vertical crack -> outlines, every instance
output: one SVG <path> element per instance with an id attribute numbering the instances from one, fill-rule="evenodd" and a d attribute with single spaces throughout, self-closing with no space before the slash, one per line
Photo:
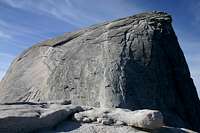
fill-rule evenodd
<path id="1" fill-rule="evenodd" d="M 125 96 L 126 97 L 124 92 L 125 84 L 124 79 L 125 81 L 125 74 L 124 70 L 125 66 L 127 63 L 128 59 L 128 55 L 129 53 L 127 49 L 129 47 L 127 42 L 129 41 L 129 37 L 127 36 L 128 32 L 129 31 L 125 31 L 124 36 L 124 40 L 123 38 L 122 43 L 124 43 L 120 57 L 120 62 L 119 66 L 121 73 L 120 71 L 119 82 L 119 87 L 122 98 L 122 101 L 124 105 L 126 102 Z"/>

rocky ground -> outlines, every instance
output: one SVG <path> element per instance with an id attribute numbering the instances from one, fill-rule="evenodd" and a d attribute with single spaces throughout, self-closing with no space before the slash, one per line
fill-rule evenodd
<path id="1" fill-rule="evenodd" d="M 59 102 L 39 103 L 35 103 L 25 102 L 23 103 L 5 103 L 0 105 L 0 133 L 26 133 L 30 132 L 41 133 L 63 133 L 67 132 L 72 133 L 130 133 L 140 133 L 153 132 L 158 133 L 162 132 L 189 133 L 193 133 L 193 131 L 178 128 L 166 127 L 163 121 L 162 113 L 156 110 L 140 110 L 132 111 L 127 109 L 117 108 L 99 108 L 79 106 L 68 104 L 67 106 L 66 102 Z"/>

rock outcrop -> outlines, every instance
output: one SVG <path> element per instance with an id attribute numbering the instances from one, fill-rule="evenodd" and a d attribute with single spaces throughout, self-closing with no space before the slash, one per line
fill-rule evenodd
<path id="1" fill-rule="evenodd" d="M 171 24 L 172 20 L 170 15 L 162 12 L 148 12 L 96 25 L 73 32 L 67 33 L 62 36 L 42 42 L 32 47 L 25 51 L 14 60 L 2 81 L 0 83 L 0 103 L 31 102 L 45 102 L 66 99 L 75 105 L 96 107 L 101 108 L 125 108 L 131 110 L 140 110 L 144 109 L 157 110 L 161 112 L 163 116 L 165 125 L 175 127 L 188 128 L 200 132 L 200 114 L 200 102 L 185 59 Z"/>
<path id="2" fill-rule="evenodd" d="M 105 125 L 128 125 L 134 127 L 146 129 L 155 129 L 164 126 L 162 114 L 158 111 L 154 110 L 145 110 L 129 111 L 131 110 L 116 108 L 118 109 L 108 108 L 100 108 L 102 109 L 96 108 L 98 109 L 94 109 L 74 114 L 74 117 L 77 121 L 85 123 L 96 122 L 101 123 Z"/>
<path id="3" fill-rule="evenodd" d="M 72 105 L 65 105 L 56 103 L 35 103 L 26 102 L 22 103 L 6 103 L 0 105 L 0 132 L 3 133 L 123 133 L 146 133 L 150 132 L 161 133 L 196 133 L 187 129 L 168 127 L 164 126 L 162 114 L 158 111 L 152 110 L 144 110 L 132 111 L 125 109 L 115 108 L 95 108 Z"/>
<path id="4" fill-rule="evenodd" d="M 38 105 L 38 104 L 33 105 L 29 104 L 12 104 L 10 105 L 0 105 L 0 133 L 24 133 L 29 132 L 36 131 L 43 128 L 50 128 L 56 125 L 60 122 L 64 121 L 68 117 L 73 114 L 77 112 L 79 112 L 83 110 L 80 106 L 66 105 L 61 105 L 51 104 L 53 105 L 46 104 L 42 104 Z"/>

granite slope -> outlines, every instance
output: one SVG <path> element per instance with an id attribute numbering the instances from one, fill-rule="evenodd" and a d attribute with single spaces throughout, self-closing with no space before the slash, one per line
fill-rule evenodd
<path id="1" fill-rule="evenodd" d="M 148 12 L 96 25 L 73 32 L 67 33 L 56 38 L 41 42 L 26 50 L 14 60 L 2 81 L 0 83 L 0 102 L 44 102 L 52 100 L 59 100 L 66 99 L 71 100 L 72 104 L 105 108 L 118 107 L 133 110 L 149 109 L 158 110 L 164 115 L 164 123 L 169 126 L 189 128 L 200 132 L 200 114 L 200 102 L 183 53 L 180 47 L 176 36 L 172 26 L 172 19 L 170 15 L 162 12 Z"/>

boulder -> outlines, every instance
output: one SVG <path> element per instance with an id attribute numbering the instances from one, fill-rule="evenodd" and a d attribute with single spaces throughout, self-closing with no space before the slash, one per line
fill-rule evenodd
<path id="1" fill-rule="evenodd" d="M 144 109 L 146 110 L 140 110 L 132 111 L 127 109 L 113 108 L 96 108 L 94 109 L 82 112 L 76 113 L 74 116 L 74 117 L 77 121 L 87 123 L 92 122 L 96 122 L 101 123 L 104 125 L 126 125 L 139 128 L 146 129 L 153 129 L 160 128 L 163 126 L 164 126 L 162 113 L 158 111 L 154 110 L 150 110 Z"/>
<path id="2" fill-rule="evenodd" d="M 15 104 L 11 105 L 0 105 L 0 133 L 26 133 L 36 131 L 43 128 L 51 128 L 61 122 L 68 118 L 68 117 L 76 112 L 83 110 L 80 106 L 66 105 L 58 105 L 54 104 L 50 105 L 46 104 L 37 105 L 23 104 Z"/>
<path id="3" fill-rule="evenodd" d="M 68 105 L 55 104 L 39 103 L 25 103 L 8 103 L 0 105 L 0 133 L 123 133 L 150 133 L 148 132 L 157 133 L 196 133 L 194 131 L 182 128 L 177 128 L 164 126 L 162 114 L 158 111 L 154 110 L 144 110 L 132 111 L 127 109 L 113 108 L 94 108 L 82 106 Z"/>
<path id="4" fill-rule="evenodd" d="M 191 129 L 200 132 L 200 114 L 200 102 L 183 53 L 180 47 L 176 36 L 172 26 L 172 17 L 166 13 L 160 12 L 147 12 L 132 16 L 88 27 L 74 32 L 70 32 L 56 38 L 41 42 L 33 46 L 25 51 L 14 60 L 11 65 L 5 76 L 0 83 L 0 102 L 41 102 L 52 101 L 67 99 L 73 104 L 87 106 L 106 108 L 118 107 L 119 108 L 126 108 L 132 110 L 140 110 L 145 109 L 158 110 L 163 114 L 165 126 L 190 128 Z M 103 123 L 110 123 L 108 120 Z"/>

